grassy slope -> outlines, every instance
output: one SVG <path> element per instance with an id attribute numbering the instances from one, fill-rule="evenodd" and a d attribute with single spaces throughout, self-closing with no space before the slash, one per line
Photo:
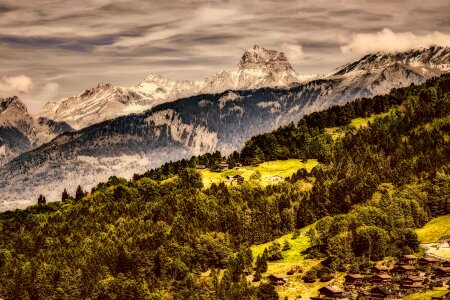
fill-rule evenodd
<path id="1" fill-rule="evenodd" d="M 304 228 L 299 232 L 303 233 L 295 240 L 292 239 L 292 234 L 285 235 L 275 240 L 278 241 L 282 246 L 286 239 L 291 245 L 291 249 L 283 252 L 283 259 L 272 262 L 268 262 L 268 271 L 264 274 L 263 279 L 271 274 L 277 274 L 288 278 L 288 284 L 281 287 L 275 287 L 280 296 L 280 299 L 297 299 L 298 296 L 307 297 L 318 295 L 318 290 L 322 287 L 331 284 L 330 282 L 303 283 L 302 275 L 312 267 L 320 263 L 320 260 L 310 259 L 306 259 L 303 252 L 310 247 L 309 238 L 304 235 L 313 225 L 311 225 Z M 264 249 L 269 247 L 272 242 L 253 246 L 251 248 L 254 257 L 263 253 Z M 344 274 L 338 273 L 332 283 L 342 287 L 344 280 Z M 296 274 L 290 276 L 286 275 L 287 272 L 296 266 L 300 266 L 303 271 L 302 273 Z"/>
<path id="2" fill-rule="evenodd" d="M 420 241 L 423 243 L 429 243 L 438 242 L 445 237 L 450 237 L 450 215 L 447 215 L 432 219 L 430 222 L 429 222 L 422 228 L 416 230 Z"/>
<path id="3" fill-rule="evenodd" d="M 437 297 L 443 296 L 448 293 L 448 290 L 441 288 L 443 289 L 436 289 L 418 293 L 416 293 L 409 295 L 402 299 L 407 300 L 430 300 L 432 296 Z"/>
<path id="4" fill-rule="evenodd" d="M 360 117 L 351 120 L 350 126 L 355 128 L 358 129 L 366 127 L 369 125 L 369 122 L 373 122 L 376 118 L 383 117 L 388 115 L 394 110 L 388 111 L 390 112 L 379 114 L 375 114 L 365 118 Z M 346 129 L 345 125 L 344 127 L 325 128 L 325 131 L 335 140 L 339 138 L 341 138 L 345 136 Z"/>
<path id="5" fill-rule="evenodd" d="M 276 183 L 276 181 L 271 181 L 272 176 L 278 175 L 284 178 L 290 176 L 300 169 L 305 168 L 308 172 L 318 164 L 317 160 L 311 159 L 304 163 L 297 159 L 291 159 L 285 160 L 272 161 L 263 163 L 256 167 L 248 166 L 244 166 L 236 170 L 226 170 L 222 172 L 213 172 L 208 169 L 201 171 L 203 179 L 204 186 L 209 187 L 212 183 L 229 182 L 226 178 L 228 176 L 240 175 L 244 177 L 246 181 L 253 181 L 265 185 Z M 251 176 L 258 172 L 261 174 L 260 179 L 256 180 L 250 180 Z"/>

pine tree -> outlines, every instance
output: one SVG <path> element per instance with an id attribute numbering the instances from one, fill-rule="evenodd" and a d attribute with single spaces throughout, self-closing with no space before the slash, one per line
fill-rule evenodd
<path id="1" fill-rule="evenodd" d="M 38 200 L 38 204 L 45 204 L 46 202 L 46 197 L 42 195 L 39 195 Z"/>
<path id="2" fill-rule="evenodd" d="M 78 201 L 82 199 L 85 195 L 84 191 L 83 190 L 80 185 L 79 185 L 76 190 L 75 199 Z"/>
<path id="3" fill-rule="evenodd" d="M 68 198 L 69 200 L 70 197 L 65 187 L 64 190 L 62 194 L 61 200 L 63 201 L 61 202 L 65 202 Z"/>

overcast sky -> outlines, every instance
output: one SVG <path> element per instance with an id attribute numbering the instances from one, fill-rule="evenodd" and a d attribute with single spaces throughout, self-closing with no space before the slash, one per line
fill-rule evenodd
<path id="1" fill-rule="evenodd" d="M 32 112 L 38 112 L 46 102 L 78 94 L 102 81 L 127 86 L 137 85 L 148 73 L 162 74 L 174 79 L 197 79 L 207 77 L 221 70 L 235 68 L 243 52 L 255 44 L 268 48 L 284 51 L 298 73 L 326 73 L 338 66 L 351 61 L 369 52 L 380 51 L 397 51 L 434 44 L 450 46 L 450 0 L 370 0 L 301 0 L 297 1 L 269 0 L 231 0 L 225 1 L 187 0 L 149 0 L 145 1 L 111 0 L 0 0 L 0 96 L 17 95 L 22 98 Z"/>

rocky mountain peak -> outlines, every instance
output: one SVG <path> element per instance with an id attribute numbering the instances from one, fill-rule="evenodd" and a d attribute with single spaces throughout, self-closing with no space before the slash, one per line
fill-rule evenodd
<path id="1" fill-rule="evenodd" d="M 145 83 L 146 82 L 167 82 L 168 80 L 168 78 L 162 75 L 151 73 L 144 78 Z"/>
<path id="2" fill-rule="evenodd" d="M 4 112 L 5 111 L 9 108 L 9 109 L 14 108 L 17 110 L 24 111 L 22 112 L 27 113 L 27 109 L 25 105 L 17 96 L 12 96 L 14 97 L 9 97 L 4 99 L 0 98 L 0 113 Z"/>
<path id="3" fill-rule="evenodd" d="M 248 49 L 243 55 L 238 65 L 238 69 L 267 69 L 276 71 L 289 70 L 294 70 L 288 61 L 286 55 L 282 52 L 274 50 L 268 50 L 256 44 L 252 49 Z"/>

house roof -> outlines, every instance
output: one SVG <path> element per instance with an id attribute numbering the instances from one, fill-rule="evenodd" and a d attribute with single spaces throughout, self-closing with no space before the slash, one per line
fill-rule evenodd
<path id="1" fill-rule="evenodd" d="M 381 279 L 389 279 L 392 277 L 389 275 L 385 274 L 381 274 L 379 275 L 375 275 L 375 277 L 377 277 Z"/>
<path id="2" fill-rule="evenodd" d="M 372 293 L 380 293 L 386 295 L 391 295 L 392 293 L 387 288 L 378 286 L 373 288 L 369 291 Z"/>
<path id="3" fill-rule="evenodd" d="M 401 266 L 397 266 L 393 269 L 397 269 L 410 270 L 414 270 L 415 268 L 413 266 L 409 265 L 399 265 Z"/>
<path id="4" fill-rule="evenodd" d="M 408 276 L 404 279 L 407 280 L 405 279 L 410 280 L 416 282 L 422 281 L 422 278 L 421 277 L 413 276 Z"/>
<path id="5" fill-rule="evenodd" d="M 439 260 L 435 258 L 429 257 L 424 257 L 418 260 L 421 261 L 434 262 L 438 262 Z"/>
<path id="6" fill-rule="evenodd" d="M 349 277 L 353 279 L 361 279 L 365 278 L 365 276 L 360 274 L 348 274 L 347 277 Z"/>
<path id="7" fill-rule="evenodd" d="M 319 289 L 320 294 L 321 293 L 331 293 L 336 294 L 345 292 L 343 290 L 336 286 L 326 286 Z"/>
<path id="8" fill-rule="evenodd" d="M 386 271 L 390 269 L 389 268 L 385 266 L 380 265 L 376 265 L 371 268 L 374 268 L 381 271 L 382 270 Z"/>
<path id="9" fill-rule="evenodd" d="M 403 258 L 410 259 L 416 259 L 418 258 L 414 255 L 403 255 Z"/>
<path id="10" fill-rule="evenodd" d="M 450 272 L 450 267 L 439 267 L 435 269 L 440 270 L 444 272 Z"/>
<path id="11" fill-rule="evenodd" d="M 286 281 L 288 279 L 282 275 L 278 274 L 271 274 L 267 277 L 271 280 L 282 280 Z"/>

